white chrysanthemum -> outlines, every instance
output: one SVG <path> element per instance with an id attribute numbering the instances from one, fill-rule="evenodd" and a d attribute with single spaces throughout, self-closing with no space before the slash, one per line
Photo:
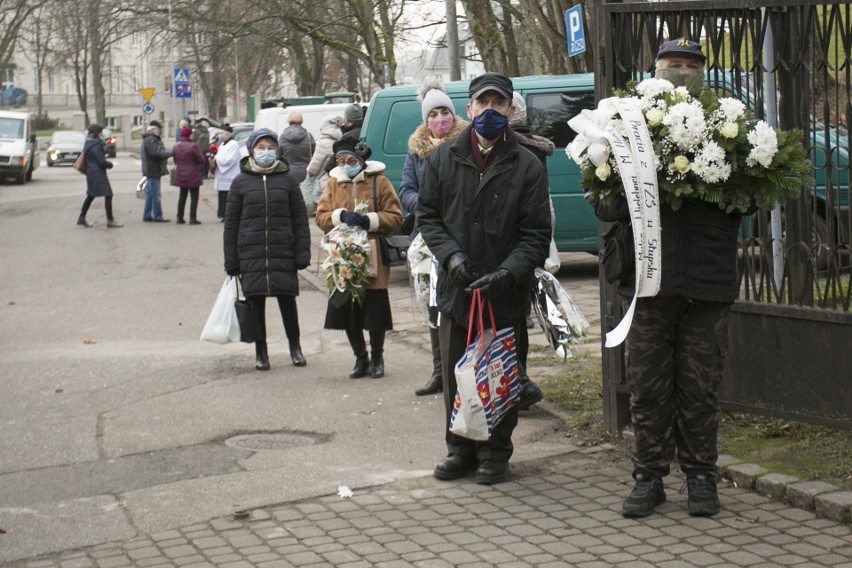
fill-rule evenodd
<path id="1" fill-rule="evenodd" d="M 770 125 L 764 121 L 758 121 L 754 129 L 747 134 L 747 138 L 749 142 L 753 147 L 748 156 L 746 161 L 749 166 L 754 166 L 759 164 L 766 168 L 770 167 L 772 161 L 778 150 L 778 143 L 777 136 L 774 129 Z"/>
<path id="2" fill-rule="evenodd" d="M 680 102 L 687 102 L 692 99 L 692 95 L 685 86 L 680 86 L 675 88 L 672 92 L 673 100 Z"/>
<path id="3" fill-rule="evenodd" d="M 725 150 L 714 141 L 708 141 L 702 148 L 695 158 L 692 169 L 694 173 L 707 183 L 716 183 L 727 180 L 731 173 L 732 169 L 730 164 L 725 161 Z"/>
<path id="4" fill-rule="evenodd" d="M 719 99 L 719 103 L 720 111 L 724 118 L 724 122 L 734 122 L 743 116 L 745 111 L 745 104 L 734 98 L 727 97 Z"/>
<path id="5" fill-rule="evenodd" d="M 701 154 L 707 157 L 708 161 L 721 162 L 725 160 L 725 150 L 716 142 L 711 140 L 706 143 L 702 149 Z"/>
<path id="6" fill-rule="evenodd" d="M 704 140 L 707 127 L 702 106 L 698 101 L 678 103 L 670 107 L 662 123 L 669 127 L 669 136 L 678 147 L 684 150 L 692 150 Z"/>
<path id="7" fill-rule="evenodd" d="M 639 83 L 636 87 L 636 92 L 645 99 L 656 97 L 663 93 L 672 91 L 674 89 L 674 85 L 667 80 L 655 78 L 649 78 Z"/>

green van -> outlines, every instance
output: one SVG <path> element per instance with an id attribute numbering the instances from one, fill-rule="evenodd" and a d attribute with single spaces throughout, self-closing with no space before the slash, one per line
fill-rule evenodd
<path id="1" fill-rule="evenodd" d="M 556 149 L 547 162 L 550 188 L 556 215 L 555 240 L 560 251 L 566 252 L 577 251 L 598 253 L 597 224 L 592 208 L 583 199 L 579 168 L 565 153 L 565 148 L 573 139 L 575 134 L 566 123 L 583 109 L 595 109 L 594 76 L 589 74 L 530 76 L 512 79 L 515 91 L 523 95 L 527 105 L 527 121 L 532 133 L 545 137 L 554 142 Z M 416 98 L 418 84 L 386 88 L 376 93 L 371 100 L 361 131 L 361 136 L 372 150 L 372 159 L 386 163 L 386 174 L 396 189 L 400 186 L 403 168 L 408 149 L 408 138 L 422 121 L 420 105 Z M 466 118 L 469 80 L 445 83 L 445 90 L 454 103 L 457 115 Z"/>

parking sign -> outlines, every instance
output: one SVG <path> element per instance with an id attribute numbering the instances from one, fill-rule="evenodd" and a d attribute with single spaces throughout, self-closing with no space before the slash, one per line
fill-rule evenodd
<path id="1" fill-rule="evenodd" d="M 586 47 L 583 26 L 582 5 L 577 5 L 565 11 L 565 17 L 567 37 L 568 51 L 569 58 L 587 51 Z"/>

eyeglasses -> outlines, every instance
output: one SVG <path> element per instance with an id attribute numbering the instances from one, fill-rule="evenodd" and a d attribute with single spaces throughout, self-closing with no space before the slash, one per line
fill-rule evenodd
<path id="1" fill-rule="evenodd" d="M 337 160 L 337 165 L 342 166 L 346 165 L 350 166 L 354 166 L 359 164 L 359 162 L 356 158 L 352 157 L 348 157 L 350 158 L 341 158 Z"/>

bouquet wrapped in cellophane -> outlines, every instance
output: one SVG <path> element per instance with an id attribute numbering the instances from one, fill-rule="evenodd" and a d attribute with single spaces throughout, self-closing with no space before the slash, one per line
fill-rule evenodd
<path id="1" fill-rule="evenodd" d="M 579 343 L 589 328 L 590 324 L 572 298 L 563 288 L 555 276 L 541 268 L 536 268 L 535 273 L 533 306 L 538 320 L 543 332 L 557 355 L 564 360 L 573 357 L 570 345 Z"/>
<path id="2" fill-rule="evenodd" d="M 324 271 L 330 290 L 330 296 L 337 306 L 348 302 L 363 303 L 365 295 L 364 285 L 369 279 L 370 258 L 371 252 L 367 231 L 359 227 L 355 227 L 345 224 L 340 224 L 331 229 L 322 239 L 321 246 L 328 253 L 321 266 Z M 356 202 L 355 213 L 366 213 L 368 205 L 364 202 Z"/>

